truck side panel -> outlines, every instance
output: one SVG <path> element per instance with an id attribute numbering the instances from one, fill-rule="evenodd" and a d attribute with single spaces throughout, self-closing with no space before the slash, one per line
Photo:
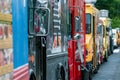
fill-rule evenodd
<path id="1" fill-rule="evenodd" d="M 28 37 L 27 33 L 28 35 L 27 31 L 28 33 L 27 26 L 27 0 L 12 0 L 12 7 L 13 13 L 12 11 L 13 19 L 12 17 L 13 23 L 13 27 L 12 25 L 13 31 L 13 46 L 14 52 L 13 50 L 14 56 L 14 80 L 28 80 L 28 65 L 27 67 L 28 61 L 28 39 L 27 35 Z"/>

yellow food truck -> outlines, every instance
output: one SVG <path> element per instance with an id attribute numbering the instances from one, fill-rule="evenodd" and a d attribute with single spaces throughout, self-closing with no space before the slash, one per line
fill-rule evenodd
<path id="1" fill-rule="evenodd" d="M 108 51 L 109 47 L 108 49 L 109 43 L 108 38 L 107 27 L 106 18 L 102 17 L 98 18 L 103 21 L 103 57 L 104 61 L 107 61 L 108 55 Z"/>
<path id="2" fill-rule="evenodd" d="M 97 31 L 96 33 L 97 29 L 98 19 L 99 10 L 92 4 L 86 4 L 86 50 L 87 54 L 86 55 L 86 59 L 87 65 L 91 65 L 87 67 L 89 67 L 91 72 L 93 73 L 94 71 L 96 74 L 97 70 L 97 66 L 99 61 L 98 54 L 99 56 L 99 41 L 98 43 L 99 39 L 97 35 Z"/>

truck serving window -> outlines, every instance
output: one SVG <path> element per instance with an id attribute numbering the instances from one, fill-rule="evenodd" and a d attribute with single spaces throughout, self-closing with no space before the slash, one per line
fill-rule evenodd
<path id="1" fill-rule="evenodd" d="M 91 32 L 91 15 L 87 13 L 86 16 L 86 34 L 90 34 Z"/>

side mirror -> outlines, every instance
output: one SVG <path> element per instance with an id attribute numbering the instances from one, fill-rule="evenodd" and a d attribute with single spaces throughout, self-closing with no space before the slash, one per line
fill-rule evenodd
<path id="1" fill-rule="evenodd" d="M 47 35 L 48 34 L 50 29 L 49 30 L 50 26 L 50 10 L 47 8 L 43 8 L 45 7 L 41 8 L 42 7 L 36 9 L 35 10 L 34 23 L 34 32 L 41 35 Z M 38 30 L 37 31 L 37 29 L 38 29 Z"/>
<path id="2" fill-rule="evenodd" d="M 76 40 L 80 39 L 80 34 L 76 33 L 74 36 L 75 41 Z"/>
<path id="3" fill-rule="evenodd" d="M 44 35 L 48 35 L 49 33 L 50 28 L 49 30 L 50 26 L 50 10 L 47 8 L 43 7 L 39 7 L 37 8 L 32 8 L 29 10 L 33 11 L 33 12 L 30 17 L 31 19 L 30 19 L 32 23 L 32 27 L 31 25 L 29 25 L 29 32 L 31 34 Z M 31 18 L 32 15 L 34 17 Z M 29 20 L 29 24 L 30 24 L 31 24 L 30 22 Z"/>

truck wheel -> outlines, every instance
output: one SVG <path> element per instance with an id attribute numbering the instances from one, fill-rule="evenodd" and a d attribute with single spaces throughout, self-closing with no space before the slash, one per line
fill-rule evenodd
<path id="1" fill-rule="evenodd" d="M 57 77 L 57 80 L 65 80 L 65 74 L 64 67 L 62 65 L 61 67 L 59 66 L 57 70 L 57 75 L 56 73 Z"/>
<path id="2" fill-rule="evenodd" d="M 93 71 L 92 68 L 93 67 L 92 62 L 87 64 L 88 74 L 88 79 L 86 80 L 92 80 Z M 93 61 L 93 60 L 92 59 L 92 61 Z"/>
<path id="3" fill-rule="evenodd" d="M 104 61 L 107 62 L 108 61 L 108 57 L 106 52 L 105 55 Z"/>
<path id="4" fill-rule="evenodd" d="M 94 74 L 97 74 L 98 72 L 98 68 L 96 67 L 94 71 Z"/>
<path id="5" fill-rule="evenodd" d="M 36 75 L 32 74 L 31 73 L 30 80 L 36 80 L 35 76 Z"/>
<path id="6" fill-rule="evenodd" d="M 61 80 L 65 80 L 65 73 L 64 68 L 61 68 L 60 75 L 61 73 Z"/>
<path id="7" fill-rule="evenodd" d="M 89 80 L 92 80 L 92 71 L 89 71 Z"/>
<path id="8" fill-rule="evenodd" d="M 107 62 L 108 61 L 106 57 L 105 57 L 104 61 Z"/>
<path id="9" fill-rule="evenodd" d="M 113 54 L 113 48 L 111 51 L 111 54 Z"/>

